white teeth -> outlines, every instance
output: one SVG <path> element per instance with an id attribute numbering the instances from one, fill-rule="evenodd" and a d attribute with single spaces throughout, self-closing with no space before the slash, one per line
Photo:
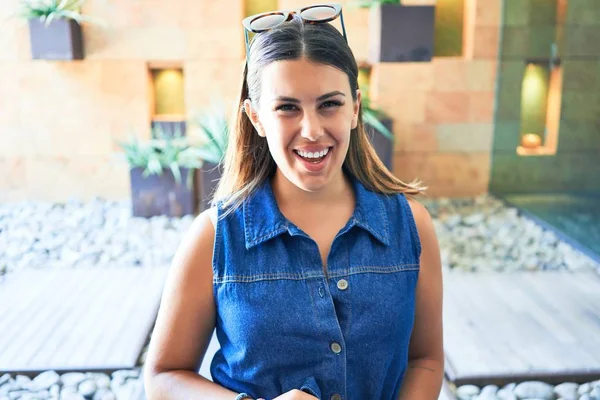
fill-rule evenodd
<path id="1" fill-rule="evenodd" d="M 319 152 L 306 152 L 297 150 L 297 153 L 301 156 L 305 158 L 320 158 L 327 154 L 329 150 L 329 148 L 327 148 Z"/>

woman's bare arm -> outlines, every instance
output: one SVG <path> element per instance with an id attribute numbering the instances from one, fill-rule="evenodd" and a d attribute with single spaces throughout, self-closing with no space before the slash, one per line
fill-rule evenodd
<path id="1" fill-rule="evenodd" d="M 215 308 L 213 290 L 212 256 L 215 230 L 206 210 L 197 217 L 174 256 L 164 289 L 155 327 L 150 344 L 144 371 L 144 380 L 147 398 L 151 400 L 175 399 L 179 400 L 192 399 L 214 399 L 233 400 L 237 394 L 202 377 L 198 372 L 212 335 L 215 324 Z"/>
<path id="2" fill-rule="evenodd" d="M 443 289 L 440 250 L 433 223 L 429 214 L 423 205 L 411 199 L 409 202 L 414 216 L 422 248 L 420 260 L 420 269 L 416 297 L 416 313 L 414 326 L 409 347 L 409 362 L 399 397 L 400 400 L 434 400 L 438 399 L 444 376 L 443 319 Z"/>

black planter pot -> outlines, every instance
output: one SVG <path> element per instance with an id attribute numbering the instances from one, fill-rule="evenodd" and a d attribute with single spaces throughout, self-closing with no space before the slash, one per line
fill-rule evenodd
<path id="1" fill-rule="evenodd" d="M 375 149 L 379 157 L 389 170 L 393 172 L 393 159 L 394 143 L 389 139 L 376 130 L 369 124 L 364 124 L 371 142 Z M 379 121 L 392 133 L 392 120 L 388 118 L 383 118 Z"/>
<path id="2" fill-rule="evenodd" d="M 220 166 L 211 163 L 205 162 L 200 170 L 200 180 L 199 184 L 200 188 L 200 212 L 210 208 L 210 203 L 219 180 L 221 176 Z"/>
<path id="3" fill-rule="evenodd" d="M 435 6 L 409 6 L 394 4 L 382 4 L 371 8 L 369 28 L 369 63 L 388 62 L 430 62 L 433 55 L 434 41 Z"/>
<path id="4" fill-rule="evenodd" d="M 134 168 L 130 170 L 132 201 L 132 214 L 136 217 L 144 217 L 148 218 L 153 216 L 164 215 L 171 217 L 180 217 L 184 215 L 197 214 L 198 197 L 196 187 L 196 183 L 197 175 L 196 170 L 181 169 L 181 176 L 182 180 L 181 184 L 177 184 L 171 171 L 166 168 L 161 176 L 152 174 L 147 177 L 143 177 L 144 168 Z M 191 189 L 187 185 L 187 179 L 189 173 L 194 173 Z"/>
<path id="5" fill-rule="evenodd" d="M 75 20 L 69 19 L 58 19 L 54 20 L 46 27 L 44 22 L 37 19 L 29 19 L 29 25 L 31 49 L 33 59 L 59 60 L 79 60 L 84 58 L 82 32 L 81 27 Z"/>

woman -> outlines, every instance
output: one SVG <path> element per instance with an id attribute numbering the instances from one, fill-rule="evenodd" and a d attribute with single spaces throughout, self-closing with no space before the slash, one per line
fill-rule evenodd
<path id="1" fill-rule="evenodd" d="M 248 49 L 236 124 L 230 135 L 223 173 L 211 209 L 198 216 L 176 255 L 165 288 L 145 368 L 146 391 L 149 399 L 384 399 L 437 400 L 443 377 L 442 310 L 442 279 L 439 250 L 431 218 L 423 206 L 408 197 L 423 192 L 417 184 L 405 184 L 388 172 L 370 145 L 362 122 L 357 64 L 344 36 L 328 22 L 342 14 L 339 5 L 322 5 L 292 12 L 250 17 L 243 24 L 257 33 Z M 211 363 L 212 382 L 197 374 L 215 326 L 220 346 Z"/>

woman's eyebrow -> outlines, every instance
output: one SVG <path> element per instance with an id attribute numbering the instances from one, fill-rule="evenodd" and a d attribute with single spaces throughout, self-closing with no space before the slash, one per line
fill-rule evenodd
<path id="1" fill-rule="evenodd" d="M 345 97 L 345 93 L 338 91 L 334 91 L 329 93 L 322 95 L 317 98 L 317 101 L 321 101 L 326 99 L 337 95 L 341 95 Z M 274 99 L 276 101 L 282 101 L 294 103 L 300 103 L 300 100 L 299 100 L 295 98 L 284 96 L 279 96 Z"/>

